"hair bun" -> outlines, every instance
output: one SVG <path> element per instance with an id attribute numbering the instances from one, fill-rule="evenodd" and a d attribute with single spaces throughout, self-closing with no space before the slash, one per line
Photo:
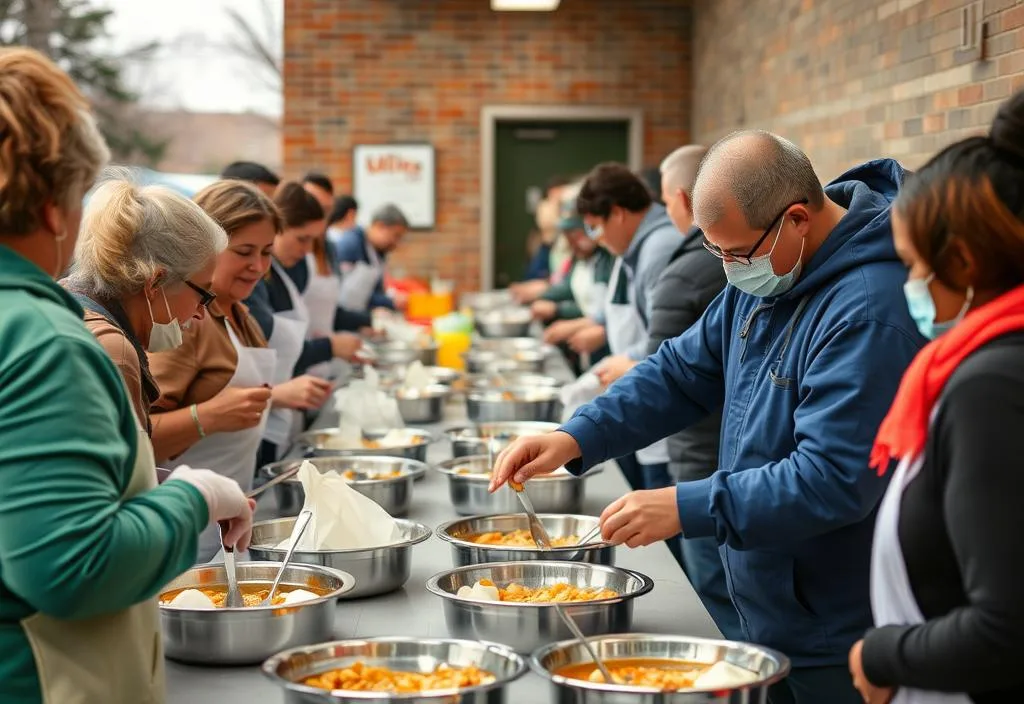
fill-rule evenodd
<path id="1" fill-rule="evenodd" d="M 1019 91 L 1000 106 L 990 129 L 990 138 L 997 149 L 1010 153 L 1019 159 L 1024 160 L 1024 91 Z"/>

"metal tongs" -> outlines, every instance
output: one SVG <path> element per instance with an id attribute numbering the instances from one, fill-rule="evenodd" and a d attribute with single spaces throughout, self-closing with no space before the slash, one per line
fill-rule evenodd
<path id="1" fill-rule="evenodd" d="M 311 509 L 303 509 L 297 518 L 292 531 L 294 538 L 291 545 L 288 549 L 275 579 L 267 596 L 260 604 L 260 606 L 266 606 L 270 605 L 275 592 L 279 585 L 285 571 L 298 545 L 303 534 L 310 522 L 313 515 Z"/>

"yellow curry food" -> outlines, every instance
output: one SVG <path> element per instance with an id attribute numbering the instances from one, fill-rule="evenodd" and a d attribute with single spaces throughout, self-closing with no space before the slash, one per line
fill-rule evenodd
<path id="1" fill-rule="evenodd" d="M 616 684 L 651 687 L 667 691 L 693 688 L 696 680 L 701 674 L 710 669 L 710 665 L 680 660 L 662 659 L 613 659 L 604 661 Z M 571 679 L 600 683 L 605 682 L 604 677 L 593 663 L 583 663 L 564 666 L 555 670 L 555 674 Z"/>
<path id="2" fill-rule="evenodd" d="M 535 548 L 536 544 L 529 531 L 524 529 L 519 529 L 508 532 L 489 532 L 468 536 L 467 540 L 476 544 L 514 547 Z M 566 547 L 578 544 L 579 536 L 572 535 L 561 537 L 551 537 L 552 547 Z"/>
<path id="3" fill-rule="evenodd" d="M 343 478 L 351 481 L 368 479 L 375 480 L 400 477 L 402 472 L 398 470 L 387 472 L 358 472 L 354 470 L 345 470 L 342 474 Z"/>
<path id="4" fill-rule="evenodd" d="M 608 588 L 588 587 L 579 587 L 564 583 L 560 583 L 533 588 L 514 583 L 503 588 L 498 586 L 499 599 L 504 602 L 533 603 L 545 603 L 582 602 L 614 598 L 619 596 L 618 592 Z M 487 579 L 479 581 L 486 586 L 492 586 Z"/>
<path id="5" fill-rule="evenodd" d="M 401 694 L 466 688 L 490 683 L 496 681 L 494 675 L 473 665 L 462 667 L 453 667 L 442 665 L 428 673 L 401 671 L 357 662 L 347 667 L 333 670 L 305 679 L 303 683 L 308 686 L 328 690 L 369 691 Z"/>
<path id="6" fill-rule="evenodd" d="M 389 445 L 386 446 L 377 440 L 363 438 L 362 441 L 363 448 L 371 450 L 386 449 L 393 446 Z M 412 436 L 407 438 L 404 443 L 406 445 L 422 445 L 425 439 L 421 436 Z"/>
<path id="7" fill-rule="evenodd" d="M 258 606 L 269 594 L 272 583 L 268 582 L 260 584 L 240 584 L 239 589 L 243 599 L 243 605 L 247 607 Z M 228 589 L 227 585 L 206 585 L 208 586 L 190 587 L 201 592 L 212 601 L 215 607 L 224 608 Z M 285 596 L 293 590 L 300 589 L 317 594 L 319 596 L 325 596 L 331 592 L 314 586 L 299 587 L 280 585 L 270 605 L 282 605 L 285 601 Z M 186 591 L 186 587 L 166 592 L 159 595 L 159 602 L 166 605 L 171 603 L 181 592 Z"/>

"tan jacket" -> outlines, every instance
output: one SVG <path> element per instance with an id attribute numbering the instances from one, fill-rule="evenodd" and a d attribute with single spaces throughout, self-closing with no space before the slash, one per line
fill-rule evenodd
<path id="1" fill-rule="evenodd" d="M 150 401 L 144 390 L 144 378 L 155 390 L 156 384 L 152 377 L 147 376 L 141 365 L 136 349 L 122 330 L 98 313 L 86 309 L 84 319 L 85 325 L 97 340 L 117 367 L 124 381 L 129 399 L 142 428 L 150 429 L 149 415 Z"/>

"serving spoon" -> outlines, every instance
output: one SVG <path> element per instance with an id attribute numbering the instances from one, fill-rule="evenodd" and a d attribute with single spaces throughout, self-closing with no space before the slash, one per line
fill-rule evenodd
<path id="1" fill-rule="evenodd" d="M 228 531 L 228 524 L 225 520 L 218 523 L 224 552 L 224 563 L 228 586 L 225 604 L 226 608 L 240 608 L 244 606 L 244 603 L 237 580 L 234 545 L 229 546 L 224 541 L 224 537 Z"/>
<path id="2" fill-rule="evenodd" d="M 276 577 L 267 596 L 258 606 L 269 606 L 283 576 L 284 572 L 290 561 L 298 545 L 303 534 L 310 522 L 312 517 L 312 511 L 309 509 L 303 509 L 297 518 L 292 531 L 295 537 L 287 551 Z"/>

